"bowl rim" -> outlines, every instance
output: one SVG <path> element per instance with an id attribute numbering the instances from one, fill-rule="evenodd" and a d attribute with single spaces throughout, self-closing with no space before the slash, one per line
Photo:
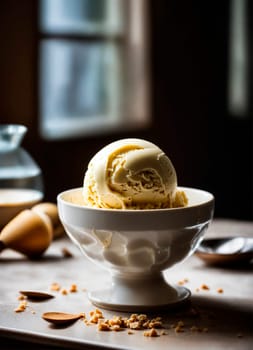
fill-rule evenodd
<path id="1" fill-rule="evenodd" d="M 186 191 L 198 192 L 210 198 L 200 203 L 191 205 L 188 205 L 184 207 L 165 208 L 149 209 L 124 209 L 102 208 L 97 208 L 71 202 L 64 199 L 63 196 L 72 192 L 77 192 L 82 191 L 83 188 L 81 187 L 72 188 L 61 192 L 57 195 L 57 202 L 63 202 L 68 204 L 68 205 L 73 207 L 84 208 L 88 210 L 94 211 L 105 212 L 127 212 L 131 213 L 146 212 L 152 213 L 153 212 L 176 211 L 182 211 L 182 210 L 186 211 L 192 208 L 200 207 L 206 204 L 214 202 L 215 199 L 213 194 L 212 193 L 205 190 L 200 189 L 191 187 L 183 187 L 177 186 L 177 190 L 188 192 Z"/>
<path id="2" fill-rule="evenodd" d="M 195 205 L 179 208 L 157 209 L 131 210 L 95 208 L 69 202 L 61 198 L 65 195 L 74 191 L 80 191 L 81 188 L 72 189 L 60 193 L 57 197 L 57 203 L 60 220 L 67 227 L 78 227 L 82 230 L 87 229 L 95 230 L 136 231 L 140 230 L 144 231 L 163 230 L 176 230 L 193 227 L 197 225 L 204 225 L 209 223 L 213 217 L 214 211 L 214 197 L 211 193 L 197 189 L 182 187 L 177 188 L 201 193 L 203 197 L 208 197 L 202 202 Z"/>

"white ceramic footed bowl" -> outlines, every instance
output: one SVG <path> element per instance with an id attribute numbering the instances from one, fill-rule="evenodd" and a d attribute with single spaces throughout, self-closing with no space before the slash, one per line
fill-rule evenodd
<path id="1" fill-rule="evenodd" d="M 114 285 L 121 285 L 121 290 L 127 281 L 127 288 L 136 288 L 132 286 L 133 281 L 142 280 L 142 285 L 146 285 L 143 280 L 158 284 L 158 279 L 161 283 L 161 272 L 181 261 L 194 252 L 201 240 L 213 216 L 214 204 L 214 198 L 211 193 L 197 189 L 182 187 L 178 189 L 185 191 L 189 201 L 188 206 L 183 208 L 135 210 L 121 210 L 93 208 L 82 206 L 82 188 L 73 189 L 60 193 L 57 197 L 59 216 L 68 235 L 86 256 L 103 267 L 109 269 L 113 277 Z M 95 301 L 95 304 L 109 308 L 111 304 L 125 304 L 125 310 L 134 303 L 151 305 L 154 301 L 135 301 L 131 299 L 127 301 L 126 294 L 124 297 L 118 296 L 114 302 L 109 296 L 107 301 L 102 304 Z M 161 306 L 172 302 L 173 296 L 161 302 Z M 172 293 L 176 302 L 178 297 Z M 136 300 L 136 293 L 133 293 Z"/>

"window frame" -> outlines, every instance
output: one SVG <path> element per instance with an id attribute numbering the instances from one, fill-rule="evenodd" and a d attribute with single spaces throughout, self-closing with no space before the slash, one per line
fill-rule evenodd
<path id="1" fill-rule="evenodd" d="M 97 33 L 75 33 L 54 31 L 56 32 L 42 30 L 38 29 L 39 34 L 38 38 L 39 52 L 39 96 L 38 100 L 39 104 L 39 132 L 42 138 L 48 140 L 58 140 L 109 133 L 122 130 L 142 129 L 150 125 L 150 86 L 148 42 L 148 13 L 147 2 L 144 0 L 126 0 L 124 4 L 125 22 L 126 28 L 124 32 L 120 30 L 116 33 L 111 32 Z M 115 102 L 115 109 L 114 113 L 109 108 L 109 115 L 105 114 L 99 118 L 92 116 L 73 117 L 63 123 L 61 121 L 61 117 L 53 122 L 54 117 L 46 116 L 43 110 L 43 98 L 46 98 L 42 95 L 43 83 L 43 66 L 41 59 L 43 54 L 42 44 L 51 40 L 77 42 L 106 42 L 122 48 L 121 52 L 120 62 L 123 62 L 123 84 L 122 97 L 118 106 Z"/>

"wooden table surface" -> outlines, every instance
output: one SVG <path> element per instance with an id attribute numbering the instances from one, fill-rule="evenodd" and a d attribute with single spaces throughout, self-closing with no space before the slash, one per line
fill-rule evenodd
<path id="1" fill-rule="evenodd" d="M 41 318 L 42 312 L 51 311 L 84 312 L 88 316 L 90 311 L 95 309 L 88 299 L 87 290 L 99 288 L 110 284 L 110 277 L 109 273 L 88 260 L 82 255 L 77 247 L 66 236 L 54 241 L 41 259 L 36 261 L 31 261 L 19 254 L 10 250 L 2 251 L 0 258 L 0 274 L 1 280 L 0 295 L 1 299 L 0 308 L 0 349 L 17 349 L 21 346 L 32 349 L 66 348 L 81 349 L 129 349 L 133 350 L 145 348 L 146 350 L 185 349 L 193 350 L 203 349 L 214 350 L 225 349 L 253 349 L 253 264 L 237 267 L 208 267 L 197 256 L 192 256 L 183 262 L 165 271 L 166 279 L 172 284 L 183 283 L 192 292 L 191 304 L 180 310 L 166 311 L 155 316 L 162 316 L 166 328 L 162 335 L 152 338 L 143 336 L 143 330 L 135 331 L 129 335 L 127 331 L 119 332 L 103 332 L 98 330 L 96 325 L 86 325 L 81 319 L 68 327 L 54 328 Z M 232 220 L 214 219 L 205 237 L 221 237 L 231 235 L 253 237 L 253 223 Z M 27 289 L 49 291 L 53 282 L 59 283 L 61 290 L 53 292 L 55 298 L 41 302 L 28 300 L 28 306 L 24 312 L 17 313 L 13 310 L 19 305 L 19 291 Z M 106 318 L 110 318 L 114 315 L 130 316 L 122 313 L 102 310 Z M 68 291 L 74 283 L 77 287 L 77 292 L 73 293 Z M 67 258 L 63 250 L 68 249 L 72 256 Z M 182 326 L 178 333 L 175 328 L 179 321 Z M 208 289 L 202 289 L 203 285 L 207 285 Z M 64 295 L 63 290 L 68 292 Z"/>

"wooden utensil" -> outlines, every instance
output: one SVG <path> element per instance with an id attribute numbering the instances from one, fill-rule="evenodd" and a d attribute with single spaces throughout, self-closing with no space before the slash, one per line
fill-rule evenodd
<path id="1" fill-rule="evenodd" d="M 47 312 L 42 314 L 42 318 L 48 322 L 52 323 L 56 325 L 66 324 L 67 323 L 71 323 L 81 318 L 85 318 L 85 314 L 84 313 L 74 314 L 62 312 Z"/>
<path id="2" fill-rule="evenodd" d="M 46 292 L 37 291 L 33 290 L 21 290 L 23 291 L 19 291 L 19 293 L 25 296 L 30 299 L 39 300 L 44 300 L 52 298 L 54 298 L 54 295 L 50 294 Z"/>

